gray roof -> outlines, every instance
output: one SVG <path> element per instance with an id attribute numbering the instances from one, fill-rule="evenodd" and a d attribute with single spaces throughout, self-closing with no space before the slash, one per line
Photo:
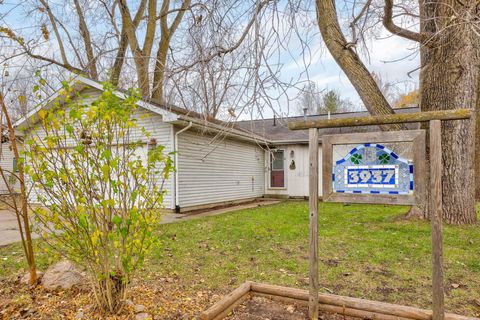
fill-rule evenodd
<path id="1" fill-rule="evenodd" d="M 308 130 L 288 130 L 288 122 L 293 121 L 300 121 L 304 119 L 303 115 L 298 117 L 275 118 L 256 120 L 251 120 L 239 121 L 235 123 L 235 127 L 255 133 L 255 134 L 275 143 L 279 143 L 283 142 L 288 143 L 304 143 L 308 142 Z M 371 126 L 334 128 L 319 129 L 319 133 L 320 139 L 323 135 L 345 133 L 358 133 L 365 132 L 380 131 L 380 127 L 375 125 Z M 351 112 L 331 114 L 330 119 L 338 118 L 359 117 L 371 115 L 366 111 L 360 112 Z M 417 106 L 412 108 L 407 108 L 395 109 L 395 113 L 411 113 L 421 111 Z M 319 115 L 306 116 L 308 120 L 319 119 L 328 119 L 328 115 L 323 114 Z M 414 129 L 418 128 L 418 124 L 413 124 L 408 126 L 409 128 Z"/>

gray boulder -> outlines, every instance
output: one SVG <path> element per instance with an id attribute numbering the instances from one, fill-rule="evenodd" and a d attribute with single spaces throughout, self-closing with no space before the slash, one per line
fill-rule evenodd
<path id="1" fill-rule="evenodd" d="M 44 274 L 41 282 L 43 286 L 46 290 L 52 291 L 60 289 L 68 290 L 74 287 L 80 289 L 84 289 L 87 287 L 87 283 L 85 274 L 75 267 L 73 263 L 67 260 L 64 260 L 50 266 Z"/>

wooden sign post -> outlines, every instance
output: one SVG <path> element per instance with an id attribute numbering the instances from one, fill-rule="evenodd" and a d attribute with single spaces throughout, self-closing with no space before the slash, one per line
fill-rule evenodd
<path id="1" fill-rule="evenodd" d="M 318 202 L 319 198 L 318 185 L 318 147 L 319 143 L 318 136 L 318 129 L 314 128 L 309 129 L 309 281 L 310 285 L 309 296 L 309 315 L 311 320 L 318 320 L 318 295 L 319 291 L 318 274 Z"/>
<path id="2" fill-rule="evenodd" d="M 441 131 L 441 120 L 431 120 L 429 128 L 430 154 L 430 184 L 431 188 L 430 207 L 431 230 L 432 244 L 432 288 L 433 294 L 432 301 L 433 308 L 432 320 L 443 320 L 445 312 L 444 307 L 444 292 L 443 269 L 443 248 L 442 225 L 442 187 L 441 183 L 442 173 Z"/>
<path id="3" fill-rule="evenodd" d="M 430 185 L 431 193 L 430 200 L 432 243 L 432 320 L 445 320 L 444 297 L 443 260 L 442 216 L 442 184 L 441 121 L 461 120 L 470 119 L 472 115 L 472 110 L 466 109 L 450 110 L 351 118 L 305 120 L 289 123 L 289 129 L 294 130 L 302 130 L 309 129 L 309 158 L 310 166 L 309 189 L 310 244 L 309 248 L 310 254 L 309 264 L 310 268 L 309 313 L 310 319 L 317 320 L 319 304 L 318 263 L 318 149 L 319 140 L 318 128 L 335 128 L 357 126 L 380 125 L 422 122 L 430 122 Z M 336 172 L 332 172 L 332 144 L 327 136 L 322 142 L 322 151 L 324 155 L 323 165 L 329 168 L 323 172 L 324 200 L 348 202 L 397 204 L 401 203 L 415 205 L 419 199 L 424 198 L 422 190 L 422 179 L 417 179 L 420 188 L 412 192 L 414 181 L 410 180 L 410 188 L 403 188 L 395 181 L 391 180 L 392 175 L 397 175 L 402 169 L 405 177 L 405 166 L 373 164 L 358 166 L 358 160 L 367 155 L 367 150 L 352 149 L 347 157 L 357 157 L 349 161 L 356 165 L 342 167 L 345 173 L 345 177 L 340 175 L 342 189 L 335 194 L 332 185 Z M 369 136 L 374 140 L 364 143 L 361 149 L 369 148 L 369 158 L 377 156 L 383 160 L 391 160 L 390 156 L 396 159 L 397 154 L 390 152 L 384 152 L 384 146 L 376 144 L 393 133 L 379 132 Z M 408 141 L 413 142 L 414 155 L 417 168 L 417 174 L 426 171 L 424 167 L 425 159 L 419 158 L 422 154 L 418 146 L 425 147 L 425 139 L 420 134 Z M 354 142 L 351 135 L 335 135 L 336 141 Z M 399 136 L 406 137 L 413 137 L 411 131 L 402 131 Z M 372 146 L 382 149 L 380 153 L 373 152 Z M 369 194 L 365 194 L 360 188 L 367 188 Z M 353 180 L 348 180 L 348 173 L 352 173 Z M 409 174 L 414 175 L 412 165 Z M 357 183 L 359 176 L 363 183 Z"/>

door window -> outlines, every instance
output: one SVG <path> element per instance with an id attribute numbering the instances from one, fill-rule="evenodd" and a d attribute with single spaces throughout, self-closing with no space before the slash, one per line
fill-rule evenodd
<path id="1" fill-rule="evenodd" d="M 284 150 L 276 150 L 270 153 L 271 157 L 270 162 L 271 166 L 270 177 L 270 188 L 285 188 L 285 180 L 284 157 Z"/>

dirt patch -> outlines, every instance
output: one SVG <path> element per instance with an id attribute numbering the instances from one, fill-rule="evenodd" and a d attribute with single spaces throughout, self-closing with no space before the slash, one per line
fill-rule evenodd
<path id="1" fill-rule="evenodd" d="M 283 303 L 260 297 L 254 297 L 247 301 L 242 305 L 238 307 L 233 311 L 231 316 L 225 319 L 232 320 L 308 320 L 308 307 L 299 305 Z M 357 320 L 359 319 L 336 314 L 328 313 L 319 311 L 319 319 L 328 320 Z"/>
<path id="2" fill-rule="evenodd" d="M 75 290 L 48 292 L 40 286 L 30 290 L 26 285 L 22 285 L 18 279 L 0 279 L 0 319 L 6 320 L 29 319 L 55 320 L 59 319 L 86 320 L 102 319 L 113 320 L 134 320 L 136 315 L 134 305 L 143 305 L 151 320 L 185 320 L 196 319 L 196 316 L 220 299 L 224 293 L 222 292 L 199 289 L 197 284 L 183 284 L 179 278 L 172 274 L 167 277 L 145 281 L 137 281 L 131 285 L 127 298 L 132 301 L 133 305 L 126 305 L 119 315 L 110 315 L 102 314 L 96 307 L 92 293 Z"/>

